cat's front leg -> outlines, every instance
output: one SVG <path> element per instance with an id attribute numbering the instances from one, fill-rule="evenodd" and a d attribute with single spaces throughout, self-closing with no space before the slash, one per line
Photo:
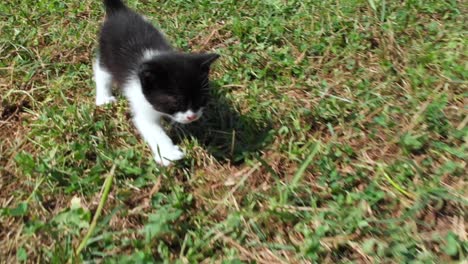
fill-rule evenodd
<path id="1" fill-rule="evenodd" d="M 179 147 L 173 144 L 172 140 L 167 135 L 159 123 L 158 121 L 150 120 L 144 116 L 140 116 L 136 115 L 133 119 L 135 125 L 140 133 L 144 139 L 148 144 L 153 152 L 155 161 L 160 164 L 164 166 L 170 165 L 172 161 L 180 160 L 185 156 Z"/>
<path id="2" fill-rule="evenodd" d="M 96 97 L 95 102 L 97 106 L 115 102 L 116 98 L 112 94 L 112 77 L 110 73 L 103 68 L 100 64 L 99 59 L 97 59 L 93 64 L 94 77 L 96 85 Z"/>

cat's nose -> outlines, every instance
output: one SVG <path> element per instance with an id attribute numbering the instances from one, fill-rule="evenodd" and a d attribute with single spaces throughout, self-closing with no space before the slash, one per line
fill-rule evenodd
<path id="1" fill-rule="evenodd" d="M 192 115 L 188 115 L 187 118 L 188 121 L 193 121 L 197 119 L 199 117 L 195 114 L 190 114 Z"/>

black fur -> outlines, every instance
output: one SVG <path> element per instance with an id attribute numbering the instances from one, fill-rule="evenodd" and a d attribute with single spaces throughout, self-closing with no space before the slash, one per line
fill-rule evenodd
<path id="1" fill-rule="evenodd" d="M 99 42 L 99 58 L 100 66 L 109 72 L 117 84 L 123 87 L 128 79 L 137 76 L 141 81 L 143 93 L 156 110 L 171 115 L 179 111 L 185 111 L 189 109 L 196 111 L 205 105 L 207 100 L 208 78 L 210 66 L 220 55 L 214 54 L 196 54 L 182 53 L 174 51 L 160 32 L 153 26 L 139 15 L 127 7 L 119 0 L 103 0 L 106 7 L 107 17 L 102 27 Z M 143 61 L 144 52 L 149 50 L 157 51 L 161 54 L 149 60 Z"/>
<path id="2" fill-rule="evenodd" d="M 104 4 L 106 8 L 106 13 L 109 14 L 115 12 L 113 11 L 118 11 L 120 9 L 124 9 L 125 7 L 125 5 L 120 1 L 108 0 L 104 0 Z"/>

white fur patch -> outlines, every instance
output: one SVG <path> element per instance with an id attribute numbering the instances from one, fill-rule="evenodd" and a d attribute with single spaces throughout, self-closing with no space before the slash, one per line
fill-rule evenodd
<path id="1" fill-rule="evenodd" d="M 203 110 L 204 109 L 200 109 L 196 112 L 194 112 L 194 111 L 190 109 L 184 112 L 178 112 L 173 115 L 172 114 L 172 119 L 178 123 L 187 124 L 197 120 L 201 117 Z"/>
<path id="2" fill-rule="evenodd" d="M 160 52 L 156 50 L 148 49 L 149 50 L 145 50 L 143 54 L 143 61 L 147 61 L 152 59 L 162 53 L 160 53 Z"/>
<path id="3" fill-rule="evenodd" d="M 112 94 L 112 78 L 110 73 L 109 73 L 99 65 L 99 59 L 96 59 L 93 65 L 94 78 L 96 85 L 96 95 L 95 102 L 97 106 L 98 106 L 114 102 L 117 100 Z"/>
<path id="4" fill-rule="evenodd" d="M 178 146 L 174 145 L 171 139 L 167 136 L 160 123 L 160 119 L 164 114 L 154 110 L 151 104 L 147 101 L 142 92 L 142 88 L 139 79 L 135 77 L 135 78 L 129 80 L 123 87 L 124 93 L 130 103 L 133 114 L 133 121 L 136 127 L 153 152 L 154 156 L 156 162 L 164 166 L 170 165 L 171 161 L 175 161 L 183 158 L 184 154 Z"/>

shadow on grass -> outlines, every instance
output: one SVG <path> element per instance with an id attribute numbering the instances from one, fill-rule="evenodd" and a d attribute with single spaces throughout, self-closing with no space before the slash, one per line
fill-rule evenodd
<path id="1" fill-rule="evenodd" d="M 174 132 L 176 141 L 188 137 L 192 137 L 198 141 L 200 145 L 220 162 L 229 161 L 235 164 L 242 163 L 246 157 L 251 156 L 270 143 L 272 138 L 269 132 L 271 129 L 271 123 L 263 116 L 254 117 L 240 114 L 230 100 L 225 96 L 225 92 L 216 84 L 212 84 L 212 93 L 210 101 L 201 119 L 189 125 L 174 125 Z"/>

